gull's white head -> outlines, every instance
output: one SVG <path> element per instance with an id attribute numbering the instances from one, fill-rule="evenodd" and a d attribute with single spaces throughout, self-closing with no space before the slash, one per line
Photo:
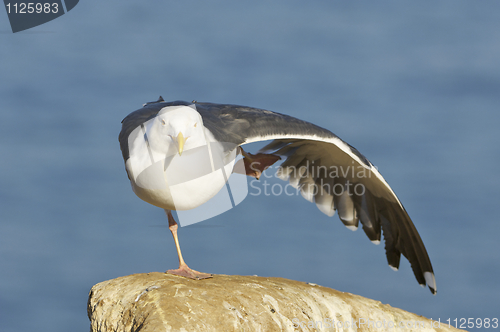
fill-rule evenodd
<path id="1" fill-rule="evenodd" d="M 194 108 L 187 106 L 170 106 L 162 109 L 155 118 L 149 137 L 151 146 L 154 150 L 168 154 L 173 154 L 177 153 L 181 156 L 183 151 L 195 148 L 206 144 L 203 122 L 200 114 Z"/>

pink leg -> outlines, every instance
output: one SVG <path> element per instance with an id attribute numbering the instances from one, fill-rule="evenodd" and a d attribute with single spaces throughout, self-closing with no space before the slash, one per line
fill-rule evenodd
<path id="1" fill-rule="evenodd" d="M 169 223 L 169 229 L 173 235 L 178 255 L 179 261 L 179 268 L 174 270 L 169 270 L 165 272 L 167 273 L 188 278 L 200 280 L 201 279 L 211 278 L 213 274 L 204 273 L 193 270 L 184 262 L 182 255 L 178 238 L 177 233 L 178 226 L 170 210 L 165 210 L 167 214 Z"/>

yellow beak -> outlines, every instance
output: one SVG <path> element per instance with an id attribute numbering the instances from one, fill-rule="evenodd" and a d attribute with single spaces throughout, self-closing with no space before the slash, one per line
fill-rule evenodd
<path id="1" fill-rule="evenodd" d="M 178 149 L 179 155 L 183 155 L 182 154 L 184 148 L 184 145 L 186 140 L 183 135 L 180 131 L 176 139 L 175 140 Z"/>

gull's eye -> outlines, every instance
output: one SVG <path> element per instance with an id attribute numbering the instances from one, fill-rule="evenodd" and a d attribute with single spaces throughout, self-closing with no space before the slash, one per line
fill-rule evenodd
<path id="1" fill-rule="evenodd" d="M 195 128 L 197 125 L 197 123 L 195 123 L 194 126 Z"/>
<path id="2" fill-rule="evenodd" d="M 161 122 L 164 127 L 166 123 L 164 119 L 161 119 Z"/>

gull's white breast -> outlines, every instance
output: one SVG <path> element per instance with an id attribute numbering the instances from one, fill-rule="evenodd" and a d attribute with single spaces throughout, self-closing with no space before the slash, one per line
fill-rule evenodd
<path id="1" fill-rule="evenodd" d="M 185 150 L 180 156 L 175 149 L 169 150 L 168 154 L 158 152 L 150 148 L 144 134 L 145 130 L 138 127 L 130 136 L 129 144 L 130 156 L 126 163 L 126 168 L 134 191 L 138 197 L 147 202 L 158 207 L 171 210 L 187 210 L 195 208 L 211 199 L 223 188 L 232 172 L 235 163 L 236 151 L 236 146 L 232 149 L 228 149 L 218 142 L 212 142 L 190 149 Z"/>

